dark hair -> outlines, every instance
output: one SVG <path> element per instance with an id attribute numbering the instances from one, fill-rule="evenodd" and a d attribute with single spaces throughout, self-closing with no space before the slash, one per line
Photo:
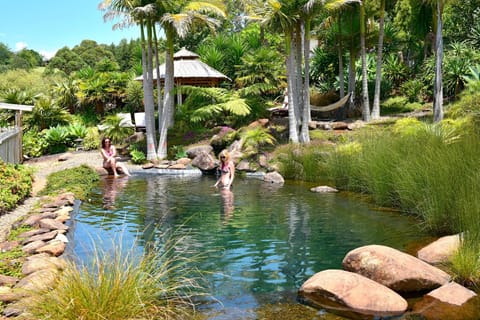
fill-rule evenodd
<path id="1" fill-rule="evenodd" d="M 101 147 L 104 148 L 105 148 L 106 144 L 106 140 L 110 140 L 111 143 L 111 139 L 107 137 L 104 137 L 101 142 Z"/>

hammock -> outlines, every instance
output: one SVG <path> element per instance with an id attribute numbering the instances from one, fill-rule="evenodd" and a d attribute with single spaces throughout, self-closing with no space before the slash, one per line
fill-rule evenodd
<path id="1" fill-rule="evenodd" d="M 349 93 L 341 99 L 336 102 L 326 106 L 318 106 L 310 105 L 311 110 L 314 111 L 326 112 L 338 109 L 346 104 L 350 97 L 351 93 Z"/>

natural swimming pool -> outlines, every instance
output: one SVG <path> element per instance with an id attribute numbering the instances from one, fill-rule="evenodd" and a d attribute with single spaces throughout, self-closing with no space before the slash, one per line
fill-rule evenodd
<path id="1" fill-rule="evenodd" d="M 381 244 L 404 250 L 408 245 L 422 240 L 426 237 L 414 219 L 389 211 L 374 211 L 366 203 L 342 194 L 319 194 L 308 191 L 312 185 L 301 183 L 287 183 L 280 187 L 249 178 L 236 179 L 232 193 L 222 192 L 212 187 L 215 178 L 207 176 L 186 177 L 153 175 L 147 176 L 139 175 L 128 178 L 114 179 L 106 178 L 101 181 L 89 201 L 82 203 L 74 219 L 71 235 L 73 252 L 80 260 L 87 260 L 92 252 L 91 239 L 103 239 L 105 244 L 120 234 L 128 249 L 134 242 L 140 251 L 146 243 L 155 241 L 159 230 L 182 230 L 188 232 L 189 245 L 206 253 L 207 257 L 194 266 L 206 272 L 210 293 L 215 299 L 198 308 L 209 319 L 267 319 L 264 312 L 280 312 L 286 315 L 288 310 L 292 312 L 291 319 L 316 319 L 317 312 L 296 302 L 296 293 L 301 284 L 315 273 L 330 268 L 340 269 L 342 260 L 347 252 L 359 246 L 370 244 Z"/>

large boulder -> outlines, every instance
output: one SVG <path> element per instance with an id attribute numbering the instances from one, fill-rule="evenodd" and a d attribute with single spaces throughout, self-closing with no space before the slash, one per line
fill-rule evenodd
<path id="1" fill-rule="evenodd" d="M 187 153 L 188 158 L 193 159 L 202 154 L 210 154 L 213 150 L 212 146 L 208 145 L 202 145 L 198 146 L 192 147 L 186 150 L 186 155 Z"/>
<path id="2" fill-rule="evenodd" d="M 392 290 L 367 278 L 357 274 L 341 270 L 326 270 L 315 274 L 302 285 L 299 291 L 299 295 L 306 299 L 308 303 L 316 305 L 334 311 L 343 315 L 347 316 L 353 313 L 364 315 L 384 317 L 401 315 L 405 312 L 408 306 L 407 301 L 398 294 Z"/>
<path id="3" fill-rule="evenodd" d="M 217 168 L 217 163 L 213 156 L 209 153 L 203 151 L 199 153 L 198 153 L 192 161 L 192 166 L 196 167 L 203 171 L 204 172 L 210 172 Z"/>
<path id="4" fill-rule="evenodd" d="M 412 256 L 395 249 L 386 246 L 376 245 L 368 245 L 353 250 L 348 253 L 343 260 L 342 265 L 345 270 L 357 273 L 386 286 L 397 292 L 414 292 L 430 290 L 437 288 L 450 281 L 450 277 L 447 273 Z"/>
<path id="5" fill-rule="evenodd" d="M 459 249 L 460 243 L 460 235 L 458 234 L 456 235 L 446 236 L 439 239 L 431 243 L 417 252 L 417 257 L 422 260 L 430 264 L 437 264 L 445 262 Z"/>

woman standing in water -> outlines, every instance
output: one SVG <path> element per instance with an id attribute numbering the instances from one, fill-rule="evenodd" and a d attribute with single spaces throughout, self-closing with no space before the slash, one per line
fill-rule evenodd
<path id="1" fill-rule="evenodd" d="M 224 150 L 219 154 L 220 166 L 219 168 L 220 172 L 220 177 L 217 181 L 214 186 L 217 187 L 221 187 L 225 189 L 230 189 L 234 179 L 235 171 L 235 166 L 232 160 L 231 162 L 229 151 Z"/>

